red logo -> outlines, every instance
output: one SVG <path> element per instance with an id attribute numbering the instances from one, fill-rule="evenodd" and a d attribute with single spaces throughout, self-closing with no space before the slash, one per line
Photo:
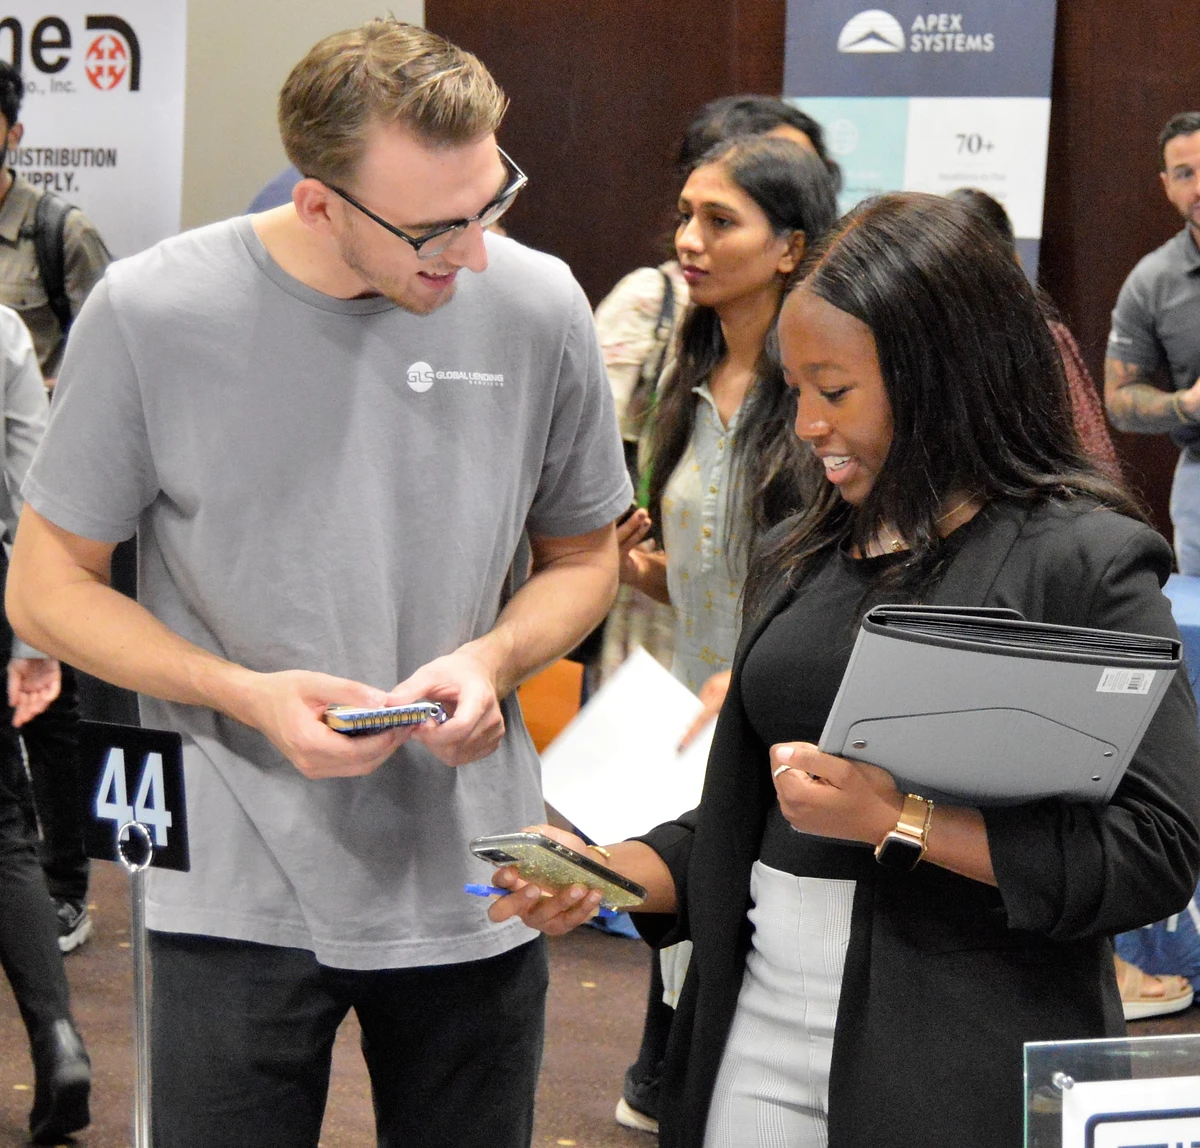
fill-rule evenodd
<path id="1" fill-rule="evenodd" d="M 102 91 L 114 89 L 126 76 L 129 64 L 129 54 L 125 43 L 116 36 L 106 33 L 96 38 L 88 48 L 85 54 L 85 71 L 88 79 L 94 87 Z"/>

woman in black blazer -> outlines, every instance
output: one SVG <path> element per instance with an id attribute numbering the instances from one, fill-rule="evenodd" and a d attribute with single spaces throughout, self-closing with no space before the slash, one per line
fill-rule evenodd
<path id="1" fill-rule="evenodd" d="M 1180 910 L 1200 875 L 1200 730 L 1186 676 L 1177 673 L 1109 805 L 1051 800 L 984 810 L 932 803 L 900 792 L 885 770 L 821 753 L 816 746 L 865 610 L 882 601 L 1013 607 L 1030 620 L 1177 636 L 1161 586 L 1171 569 L 1171 552 L 1123 492 L 1088 463 L 1075 436 L 1060 360 L 1028 283 L 969 212 L 938 197 L 904 194 L 869 201 L 846 218 L 803 270 L 778 321 L 785 372 L 797 395 L 796 433 L 821 457 L 829 484 L 817 506 L 768 536 L 747 587 L 746 621 L 699 808 L 637 840 L 610 846 L 610 864 L 651 891 L 639 924 L 657 944 L 691 938 L 695 946 L 664 1072 L 660 1140 L 665 1147 L 1014 1148 L 1023 1133 L 1022 1043 L 1123 1034 L 1109 937 Z M 490 908 L 497 921 L 516 914 L 547 933 L 562 933 L 594 912 L 596 896 L 576 887 L 543 899 L 504 869 L 496 881 L 516 891 Z"/>

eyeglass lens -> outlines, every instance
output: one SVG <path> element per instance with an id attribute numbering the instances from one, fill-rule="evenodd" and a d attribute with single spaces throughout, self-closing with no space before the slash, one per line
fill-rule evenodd
<path id="1" fill-rule="evenodd" d="M 442 253 L 466 231 L 471 223 L 464 223 L 440 235 L 432 236 L 427 243 L 423 243 L 417 250 L 418 258 L 424 260 L 434 258 Z M 477 221 L 481 229 L 485 229 L 495 223 L 512 205 L 520 189 L 519 186 L 509 194 L 495 202 L 480 215 Z"/>

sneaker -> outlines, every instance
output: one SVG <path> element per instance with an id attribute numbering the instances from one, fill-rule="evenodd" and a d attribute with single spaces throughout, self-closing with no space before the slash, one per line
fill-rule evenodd
<path id="1" fill-rule="evenodd" d="M 634 1066 L 625 1073 L 623 1093 L 616 1107 L 615 1119 L 622 1126 L 641 1131 L 658 1134 L 659 1124 L 657 1117 L 660 1083 L 657 1073 L 644 1079 L 634 1076 Z"/>
<path id="2" fill-rule="evenodd" d="M 636 1110 L 623 1097 L 618 1100 L 615 1112 L 615 1118 L 618 1124 L 631 1129 L 648 1132 L 657 1135 L 659 1128 L 658 1120 Z"/>
<path id="3" fill-rule="evenodd" d="M 92 919 L 86 904 L 63 900 L 56 900 L 56 913 L 58 920 L 58 945 L 61 952 L 67 953 L 82 945 L 88 938 L 92 930 Z"/>

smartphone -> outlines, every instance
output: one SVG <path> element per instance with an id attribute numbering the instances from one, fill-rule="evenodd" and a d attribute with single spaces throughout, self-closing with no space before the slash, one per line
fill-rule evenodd
<path id="1" fill-rule="evenodd" d="M 324 720 L 331 729 L 344 734 L 351 735 L 374 733 L 397 727 L 417 725 L 430 719 L 440 725 L 449 719 L 441 704 L 427 701 L 420 701 L 406 705 L 386 707 L 362 707 L 346 705 L 331 706 L 325 711 Z"/>
<path id="2" fill-rule="evenodd" d="M 471 853 L 496 866 L 513 866 L 522 879 L 547 889 L 558 890 L 576 884 L 602 892 L 602 906 L 614 910 L 627 910 L 642 904 L 647 894 L 644 888 L 611 869 L 576 851 L 540 833 L 520 832 L 474 838 L 470 844 Z"/>
<path id="3" fill-rule="evenodd" d="M 616 520 L 615 525 L 619 527 L 625 523 L 639 508 L 638 504 L 635 500 L 624 510 Z"/>

